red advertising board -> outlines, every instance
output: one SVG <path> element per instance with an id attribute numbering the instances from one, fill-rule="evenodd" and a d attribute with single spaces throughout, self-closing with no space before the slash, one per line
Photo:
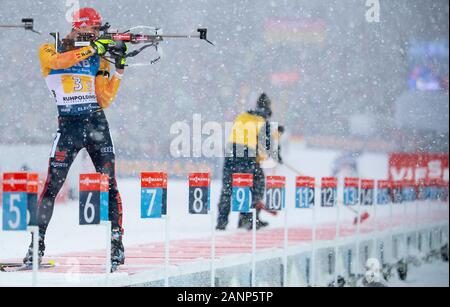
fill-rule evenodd
<path id="1" fill-rule="evenodd" d="M 388 177 L 390 181 L 397 182 L 428 183 L 433 182 L 441 185 L 443 182 L 448 183 L 449 163 L 449 159 L 448 154 L 420 153 L 392 153 L 389 157 L 389 164 Z"/>

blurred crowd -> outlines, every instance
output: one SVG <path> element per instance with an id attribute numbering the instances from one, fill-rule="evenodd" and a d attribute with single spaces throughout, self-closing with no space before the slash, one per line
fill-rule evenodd
<path id="1" fill-rule="evenodd" d="M 163 160 L 169 156 L 170 126 L 177 121 L 191 122 L 194 113 L 201 114 L 205 121 L 231 121 L 236 114 L 253 106 L 257 96 L 262 91 L 268 92 L 274 102 L 275 120 L 282 122 L 293 136 L 330 137 L 342 139 L 377 139 L 410 150 L 408 142 L 415 142 L 421 131 L 410 136 L 408 129 L 402 130 L 395 122 L 395 102 L 408 87 L 408 64 L 406 52 L 411 40 L 433 40 L 448 36 L 448 1 L 423 2 L 402 0 L 383 2 L 380 23 L 368 23 L 365 17 L 366 7 L 363 1 L 349 0 L 339 1 L 323 0 L 257 1 L 246 0 L 232 1 L 184 1 L 180 0 L 152 1 L 139 0 L 132 3 L 122 0 L 113 2 L 80 1 L 81 5 L 95 7 L 112 26 L 124 30 L 131 26 L 143 25 L 160 26 L 166 34 L 195 32 L 198 27 L 207 27 L 216 48 L 196 40 L 167 41 L 161 44 L 162 58 L 157 64 L 128 68 L 115 103 L 107 112 L 115 144 L 122 158 Z M 35 17 L 36 27 L 44 33 L 40 36 L 19 30 L 2 30 L 0 52 L 0 144 L 50 144 L 56 129 L 56 108 L 40 74 L 37 50 L 40 44 L 52 40 L 47 34 L 57 29 L 65 34 L 70 26 L 64 18 L 67 8 L 62 1 L 47 1 L 43 4 L 32 3 L 24 9 L 17 1 L 4 0 L 6 9 L 0 12 L 1 21 L 13 22 L 23 17 Z M 130 60 L 130 64 L 146 64 L 157 55 L 152 51 L 145 51 L 138 58 Z M 363 131 L 352 123 L 355 115 L 367 117 L 370 128 Z M 295 79 L 280 82 L 274 81 L 274 75 L 294 72 Z M 283 23 L 294 24 L 294 31 L 283 32 Z M 426 138 L 419 138 L 425 147 L 434 143 Z M 442 139 L 444 150 L 449 150 L 445 135 Z"/>

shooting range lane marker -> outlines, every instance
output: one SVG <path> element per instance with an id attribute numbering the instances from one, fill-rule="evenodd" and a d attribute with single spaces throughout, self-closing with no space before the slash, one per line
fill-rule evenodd
<path id="1" fill-rule="evenodd" d="M 163 219 L 164 221 L 164 286 L 169 288 L 169 281 L 170 249 L 170 221 L 168 213 L 167 199 L 168 175 L 164 172 L 141 172 L 140 180 L 141 184 L 141 219 Z"/>
<path id="2" fill-rule="evenodd" d="M 288 249 L 288 208 L 285 201 L 286 177 L 282 176 L 266 176 L 266 205 L 268 210 L 284 210 L 284 221 L 283 250 L 283 272 L 282 281 L 283 287 L 287 287 L 288 261 L 287 249 Z"/>
<path id="3" fill-rule="evenodd" d="M 233 190 L 232 199 L 232 210 L 235 212 L 246 213 L 250 212 L 252 217 L 251 220 L 252 223 L 251 228 L 252 235 L 251 244 L 251 270 L 250 283 L 251 287 L 256 287 L 256 226 L 257 210 L 256 205 L 257 204 L 253 205 L 252 194 L 252 190 L 254 185 L 254 181 L 253 174 L 241 173 L 234 173 L 232 176 L 232 186 Z"/>
<path id="4" fill-rule="evenodd" d="M 215 276 L 216 240 L 215 217 L 215 207 L 211 205 L 211 199 L 210 195 L 211 191 L 211 178 L 210 173 L 190 173 L 188 178 L 189 186 L 189 214 L 198 214 L 205 215 L 209 214 L 210 218 L 210 234 L 211 238 L 210 261 L 210 286 L 215 288 Z"/>

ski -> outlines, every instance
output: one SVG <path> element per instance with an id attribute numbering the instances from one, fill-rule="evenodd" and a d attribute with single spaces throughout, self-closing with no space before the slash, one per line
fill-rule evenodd
<path id="1" fill-rule="evenodd" d="M 21 263 L 0 263 L 0 271 L 3 272 L 15 272 L 26 271 L 30 271 L 34 270 L 32 265 L 28 265 Z M 45 269 L 52 268 L 56 266 L 54 262 L 50 262 L 46 263 L 43 263 L 39 265 L 39 269 Z"/>

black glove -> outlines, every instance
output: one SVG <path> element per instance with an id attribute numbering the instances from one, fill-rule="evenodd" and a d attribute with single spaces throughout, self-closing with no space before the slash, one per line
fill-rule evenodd
<path id="1" fill-rule="evenodd" d="M 111 50 L 110 51 L 111 56 L 114 58 L 115 62 L 115 68 L 118 69 L 124 69 L 126 65 L 126 56 L 128 49 L 127 45 L 123 42 L 116 42 L 116 46 Z"/>
<path id="2" fill-rule="evenodd" d="M 124 57 L 115 57 L 115 68 L 118 69 L 124 69 L 126 65 L 126 58 Z"/>

